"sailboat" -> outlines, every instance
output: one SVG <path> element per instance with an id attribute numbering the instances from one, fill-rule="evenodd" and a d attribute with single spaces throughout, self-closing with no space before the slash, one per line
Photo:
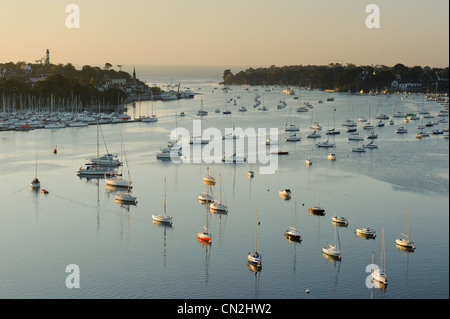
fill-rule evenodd
<path id="1" fill-rule="evenodd" d="M 382 240 L 381 259 L 381 263 L 380 267 L 372 270 L 372 279 L 377 281 L 383 284 L 387 284 L 387 274 L 385 270 L 385 260 L 384 241 L 384 226 L 382 229 Z"/>
<path id="2" fill-rule="evenodd" d="M 209 244 L 211 240 L 211 234 L 210 234 L 208 229 L 209 225 L 208 212 L 208 207 L 209 206 L 205 205 L 206 212 L 205 216 L 206 216 L 205 226 L 203 226 L 203 230 L 202 232 L 198 232 L 197 238 L 201 241 Z"/>
<path id="3" fill-rule="evenodd" d="M 142 122 L 157 122 L 158 120 L 158 119 L 154 113 L 154 108 L 153 99 L 153 95 L 151 99 L 152 112 L 152 116 L 150 117 L 144 117 L 142 120 Z"/>
<path id="4" fill-rule="evenodd" d="M 293 241 L 301 241 L 301 236 L 299 232 L 297 231 L 296 226 L 297 205 L 297 203 L 296 198 L 295 200 L 295 206 L 294 223 L 294 227 L 289 227 L 289 229 L 285 229 L 284 233 L 287 238 Z"/>
<path id="5" fill-rule="evenodd" d="M 249 251 L 248 256 L 248 263 L 255 267 L 258 270 L 260 270 L 262 266 L 262 258 L 261 254 L 258 251 L 258 226 L 260 223 L 258 220 L 258 210 L 256 210 L 256 217 L 255 236 L 255 251 L 251 253 Z"/>
<path id="6" fill-rule="evenodd" d="M 337 230 L 337 226 L 335 224 L 335 238 L 334 245 L 328 244 L 328 246 L 324 246 L 322 249 L 323 253 L 324 253 L 332 257 L 340 259 L 342 253 L 340 247 L 340 243 Z M 336 242 L 336 237 L 338 238 L 338 242 Z"/>
<path id="7" fill-rule="evenodd" d="M 129 184 L 128 181 L 129 180 L 122 179 L 121 175 L 122 176 L 123 175 L 122 170 L 123 172 L 123 164 L 121 167 L 121 171 L 120 176 L 118 175 L 107 176 L 105 173 L 105 180 L 106 184 L 111 186 L 118 187 L 128 187 L 132 188 L 131 184 L 131 180 Z M 123 148 L 122 133 L 120 134 L 121 142 L 121 163 L 122 161 L 122 152 Z"/>
<path id="8" fill-rule="evenodd" d="M 325 209 L 320 207 L 320 181 L 319 179 L 319 183 L 318 200 L 318 205 L 309 208 L 309 213 L 317 215 L 325 215 Z"/>
<path id="9" fill-rule="evenodd" d="M 290 109 L 290 113 L 285 126 L 285 131 L 291 131 L 295 132 L 300 130 L 298 125 L 292 123 L 291 115 L 291 111 Z"/>
<path id="10" fill-rule="evenodd" d="M 396 244 L 403 247 L 408 249 L 413 250 L 415 249 L 414 241 L 413 241 L 409 239 L 410 231 L 409 220 L 410 222 L 410 208 L 408 205 L 408 234 L 406 235 L 402 233 L 402 235 L 406 237 L 407 238 L 399 238 L 395 240 Z"/>
<path id="11" fill-rule="evenodd" d="M 166 178 L 164 178 L 164 214 L 162 215 L 152 215 L 152 219 L 158 222 L 172 224 L 172 216 L 167 216 L 166 213 Z"/>
<path id="12" fill-rule="evenodd" d="M 340 134 L 340 131 L 336 130 L 335 127 L 335 114 L 336 110 L 335 108 L 333 112 L 334 116 L 334 124 L 333 129 L 330 129 L 326 131 L 326 135 L 336 135 Z"/>
<path id="13" fill-rule="evenodd" d="M 203 176 L 203 183 L 206 184 L 215 185 L 215 179 L 211 174 L 209 167 L 207 167 L 207 174 Z"/>
<path id="14" fill-rule="evenodd" d="M 136 204 L 137 202 L 137 197 L 133 196 L 130 191 L 130 187 L 131 179 L 127 154 L 124 148 L 125 157 L 126 159 L 128 178 L 128 183 L 127 190 L 118 192 L 115 196 L 115 200 L 119 202 L 131 204 Z"/>
<path id="15" fill-rule="evenodd" d="M 228 210 L 227 206 L 222 203 L 222 190 L 221 173 L 220 176 L 220 200 L 213 200 L 213 201 L 209 206 L 212 211 L 219 212 L 224 212 L 224 213 L 228 212 Z"/>
<path id="16" fill-rule="evenodd" d="M 35 173 L 35 177 L 30 183 L 30 185 L 32 189 L 36 189 L 40 188 L 40 182 L 38 178 L 37 177 L 37 150 L 36 152 L 36 156 Z"/>
<path id="17" fill-rule="evenodd" d="M 92 161 L 93 165 L 87 165 L 87 167 L 83 169 L 82 167 L 77 171 L 77 175 L 82 176 L 96 176 L 115 175 L 114 168 L 112 167 L 117 165 L 116 164 L 110 165 L 102 165 L 98 162 L 93 163 Z M 99 125 L 97 120 L 97 157 L 98 161 L 100 159 L 99 152 Z M 107 156 L 107 162 L 111 163 L 111 160 L 109 152 L 106 156 Z"/>

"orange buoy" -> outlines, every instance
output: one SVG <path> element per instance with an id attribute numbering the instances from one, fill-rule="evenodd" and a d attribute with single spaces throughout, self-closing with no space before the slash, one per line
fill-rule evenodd
<path id="1" fill-rule="evenodd" d="M 57 154 L 57 148 L 56 147 L 57 147 L 56 145 L 54 149 L 53 152 L 55 154 Z"/>

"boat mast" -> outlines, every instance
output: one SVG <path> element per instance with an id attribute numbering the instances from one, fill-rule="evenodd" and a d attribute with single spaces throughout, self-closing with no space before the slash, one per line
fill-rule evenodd
<path id="1" fill-rule="evenodd" d="M 164 216 L 166 216 L 166 178 L 164 178 Z"/>
<path id="2" fill-rule="evenodd" d="M 255 229 L 256 227 L 255 236 L 255 254 L 258 250 L 258 239 L 257 241 L 258 237 L 258 211 L 256 208 L 256 224 Z"/>

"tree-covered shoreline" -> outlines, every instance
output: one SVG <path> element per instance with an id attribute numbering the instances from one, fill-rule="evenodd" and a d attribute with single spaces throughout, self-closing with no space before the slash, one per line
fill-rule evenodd
<path id="1" fill-rule="evenodd" d="M 429 93 L 448 93 L 449 68 L 435 68 L 416 66 L 410 67 L 400 64 L 390 67 L 380 65 L 372 66 L 357 66 L 353 64 L 346 64 L 332 63 L 328 65 L 309 65 L 305 66 L 299 65 L 278 67 L 274 65 L 267 68 L 249 68 L 234 74 L 228 69 L 224 71 L 222 83 L 226 85 L 248 85 L 252 86 L 259 85 L 302 86 L 319 89 L 349 92 L 366 92 L 378 90 L 395 91 L 400 91 L 405 88 L 411 87 L 410 91 Z"/>
<path id="2" fill-rule="evenodd" d="M 0 63 L 0 106 L 4 107 L 6 103 L 8 108 L 16 108 L 26 103 L 25 107 L 35 106 L 45 108 L 51 105 L 57 108 L 63 105 L 72 105 L 86 107 L 108 106 L 112 107 L 122 105 L 131 96 L 135 94 L 143 94 L 159 93 L 159 88 L 151 88 L 128 73 L 122 70 L 116 71 L 109 62 L 102 68 L 95 66 L 84 65 L 81 69 L 77 70 L 71 63 L 63 64 L 28 63 L 22 62 Z"/>

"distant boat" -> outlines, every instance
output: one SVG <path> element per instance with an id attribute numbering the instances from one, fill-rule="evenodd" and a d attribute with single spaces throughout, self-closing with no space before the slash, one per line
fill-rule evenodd
<path id="1" fill-rule="evenodd" d="M 379 267 L 372 269 L 372 279 L 377 281 L 383 284 L 387 284 L 387 274 L 385 270 L 385 256 L 384 235 L 384 226 L 382 229 L 382 239 L 381 258 L 380 267 Z M 372 254 L 372 258 L 373 260 L 373 256 Z"/>
<path id="2" fill-rule="evenodd" d="M 330 160 L 336 160 L 336 154 L 334 153 L 329 153 L 327 158 Z"/>
<path id="3" fill-rule="evenodd" d="M 221 173 L 220 175 L 220 195 L 220 199 L 218 200 L 213 200 L 209 206 L 210 208 L 210 210 L 217 212 L 224 212 L 224 213 L 228 212 L 228 210 L 227 206 L 223 203 L 222 198 L 222 190 Z"/>
<path id="4" fill-rule="evenodd" d="M 255 239 L 255 251 L 251 253 L 249 251 L 248 256 L 248 263 L 254 266 L 259 271 L 262 267 L 262 257 L 260 253 L 258 251 L 258 225 L 259 227 L 260 223 L 258 220 L 258 210 L 256 210 L 256 214 Z"/>
<path id="5" fill-rule="evenodd" d="M 359 134 L 357 133 L 355 133 L 351 135 L 348 139 L 350 141 L 363 141 L 364 139 L 363 137 L 359 136 Z"/>
<path id="6" fill-rule="evenodd" d="M 329 143 L 328 139 L 327 141 L 317 143 L 316 146 L 318 147 L 327 148 L 336 147 L 336 145 L 332 143 Z"/>
<path id="7" fill-rule="evenodd" d="M 301 139 L 301 137 L 299 136 L 296 135 L 298 134 L 293 134 L 289 135 L 289 136 L 285 138 L 287 142 L 293 142 L 300 141 Z"/>
<path id="8" fill-rule="evenodd" d="M 296 203 L 297 205 L 296 198 L 295 200 L 295 205 L 294 222 L 294 226 L 292 227 L 290 227 L 284 231 L 285 236 L 291 240 L 296 241 L 301 241 L 301 236 L 297 229 L 296 228 L 297 208 Z"/>
<path id="9" fill-rule="evenodd" d="M 172 216 L 168 216 L 166 213 L 166 178 L 164 178 L 164 210 L 163 208 L 164 213 L 163 215 L 159 214 L 160 215 L 152 215 L 152 218 L 153 220 L 158 222 L 172 224 Z"/>
<path id="10" fill-rule="evenodd" d="M 283 197 L 289 197 L 291 196 L 291 192 L 290 189 L 284 189 L 279 191 L 279 195 Z"/>
<path id="11" fill-rule="evenodd" d="M 325 215 L 325 209 L 321 207 L 320 206 L 320 181 L 319 179 L 318 186 L 318 205 L 310 207 L 309 209 L 309 213 L 316 215 Z"/>
<path id="12" fill-rule="evenodd" d="M 399 238 L 395 240 L 396 244 L 400 246 L 408 249 L 413 250 L 415 249 L 414 241 L 410 240 L 410 218 L 410 208 L 408 205 L 408 231 L 407 235 L 403 234 L 402 232 L 402 235 L 406 238 Z"/>
<path id="13" fill-rule="evenodd" d="M 40 182 L 38 178 L 37 177 L 37 151 L 36 149 L 36 154 L 35 171 L 35 177 L 30 183 L 30 185 L 32 189 L 36 189 L 40 188 Z"/>
<path id="14" fill-rule="evenodd" d="M 332 218 L 332 223 L 338 225 L 347 226 L 348 224 L 348 220 L 346 218 L 337 216 L 336 213 L 335 214 Z"/>
<path id="15" fill-rule="evenodd" d="M 202 232 L 198 232 L 197 236 L 198 240 L 202 241 L 208 244 L 210 243 L 212 237 L 209 231 L 208 206 L 209 205 L 205 205 L 206 212 L 205 217 L 206 217 L 205 226 L 203 226 L 203 230 Z"/>
<path id="16" fill-rule="evenodd" d="M 307 166 L 308 165 L 309 166 L 313 164 L 311 163 L 313 163 L 311 158 L 309 157 L 308 157 L 305 162 Z"/>
<path id="17" fill-rule="evenodd" d="M 115 200 L 119 202 L 121 202 L 135 204 L 137 203 L 137 197 L 132 195 L 130 190 L 131 188 L 130 186 L 131 182 L 130 167 L 128 161 L 127 153 L 126 152 L 124 148 L 124 152 L 126 160 L 127 167 L 128 181 L 128 186 L 126 191 L 122 191 L 118 192 L 115 196 Z"/>
<path id="18" fill-rule="evenodd" d="M 366 152 L 366 149 L 362 147 L 355 147 L 357 148 L 352 148 L 352 152 Z"/>
<path id="19" fill-rule="evenodd" d="M 222 162 L 227 163 L 242 163 L 246 161 L 246 158 L 241 156 L 237 156 L 235 152 L 232 156 L 227 157 L 223 156 L 222 161 Z"/>
<path id="20" fill-rule="evenodd" d="M 131 183 L 131 181 L 129 184 L 128 180 L 122 179 L 122 177 L 120 177 L 124 174 L 122 173 L 123 169 L 123 165 L 121 165 L 120 174 L 116 175 L 109 175 L 105 174 L 105 183 L 108 185 L 116 187 L 128 187 L 132 188 Z M 122 157 L 122 152 L 123 146 L 122 137 L 122 133 L 120 134 L 121 154 L 121 159 Z"/>
<path id="21" fill-rule="evenodd" d="M 324 246 L 322 249 L 323 253 L 324 253 L 332 257 L 340 259 L 341 257 L 342 252 L 341 250 L 340 243 L 338 235 L 337 227 L 335 225 L 335 236 L 334 245 L 328 244 L 328 246 Z M 337 242 L 336 239 L 336 238 L 338 238 Z"/>
<path id="22" fill-rule="evenodd" d="M 406 129 L 402 126 L 398 128 L 397 128 L 395 132 L 398 133 L 403 134 L 401 133 L 406 133 L 408 132 L 407 129 Z"/>
<path id="23" fill-rule="evenodd" d="M 362 228 L 357 228 L 359 227 L 355 228 L 355 232 L 358 236 L 359 235 L 366 237 L 376 237 L 376 232 L 372 229 L 368 227 Z"/>
<path id="24" fill-rule="evenodd" d="M 203 183 L 206 184 L 215 185 L 215 179 L 211 174 L 210 169 L 211 168 L 207 167 L 207 171 L 206 175 L 203 176 Z"/>
<path id="25" fill-rule="evenodd" d="M 321 134 L 316 131 L 315 131 L 312 133 L 307 135 L 306 137 L 309 138 L 320 138 L 321 136 Z"/>
<path id="26" fill-rule="evenodd" d="M 369 144 L 363 144 L 362 147 L 366 149 L 368 148 L 369 149 L 377 149 L 378 147 L 378 145 L 374 144 L 374 143 L 373 139 Z"/>

